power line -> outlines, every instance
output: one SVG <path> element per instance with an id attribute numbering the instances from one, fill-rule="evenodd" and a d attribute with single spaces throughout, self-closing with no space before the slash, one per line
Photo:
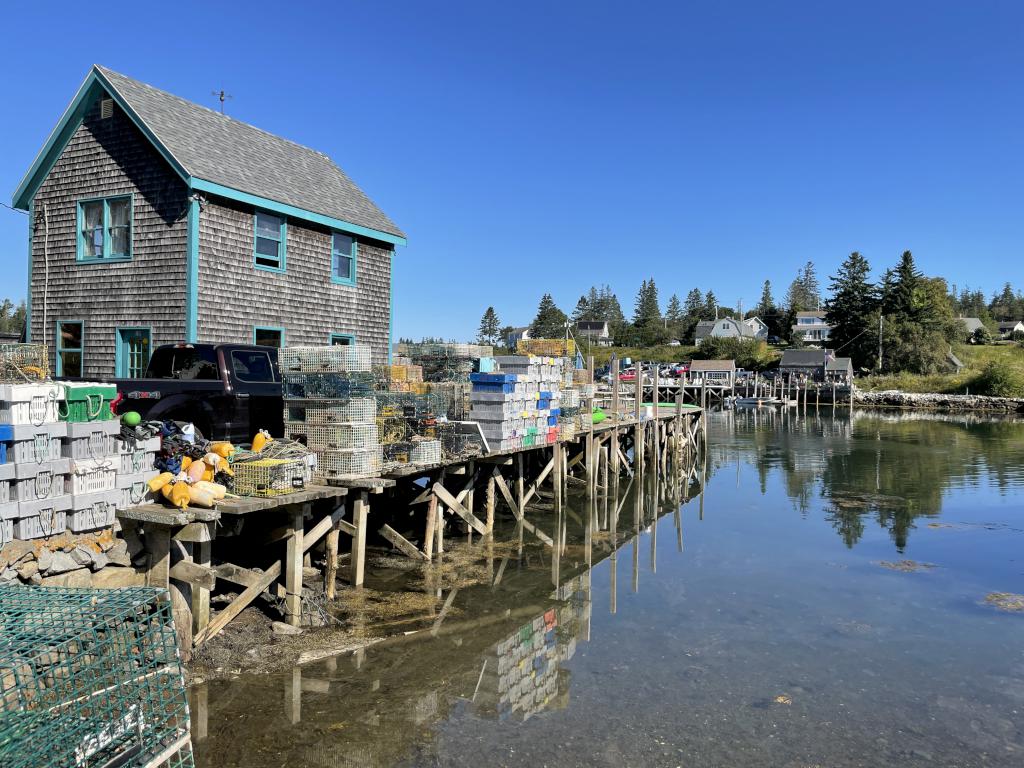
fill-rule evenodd
<path id="1" fill-rule="evenodd" d="M 0 201 L 0 205 L 14 212 L 27 216 L 28 212 L 23 210 L 14 208 Z"/>

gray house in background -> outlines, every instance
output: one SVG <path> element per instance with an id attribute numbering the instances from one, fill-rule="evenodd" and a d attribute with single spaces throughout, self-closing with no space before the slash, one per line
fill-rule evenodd
<path id="1" fill-rule="evenodd" d="M 726 317 L 711 321 L 699 321 L 695 328 L 695 346 L 700 347 L 704 339 L 709 337 L 722 338 L 740 338 L 751 339 L 758 338 L 757 332 L 753 326 L 746 321 Z"/>
<path id="2" fill-rule="evenodd" d="M 14 194 L 13 206 L 29 212 L 28 339 L 50 345 L 54 372 L 64 376 L 139 376 L 154 346 L 176 342 L 311 345 L 370 343 L 375 362 L 384 362 L 390 353 L 392 260 L 395 246 L 406 244 L 404 233 L 325 155 L 96 65 L 90 72 Z"/>

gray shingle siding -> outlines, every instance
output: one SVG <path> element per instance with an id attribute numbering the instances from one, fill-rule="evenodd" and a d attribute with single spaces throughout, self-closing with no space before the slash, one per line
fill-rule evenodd
<path id="1" fill-rule="evenodd" d="M 253 208 L 212 196 L 202 204 L 199 232 L 199 293 L 198 342 L 251 342 L 255 325 L 285 328 L 285 345 L 325 345 L 331 333 L 353 334 L 358 341 L 371 344 L 375 363 L 385 363 L 389 338 L 391 261 L 393 253 L 389 245 L 359 239 L 355 288 L 331 283 L 331 231 L 301 220 L 287 220 L 286 273 L 256 269 L 253 260 L 254 215 Z"/>
<path id="2" fill-rule="evenodd" d="M 116 326 L 152 326 L 154 346 L 183 338 L 184 328 L 187 187 L 119 108 L 107 119 L 100 119 L 98 102 L 91 109 L 35 194 L 31 277 L 32 341 L 49 344 L 52 366 L 56 320 L 84 320 L 86 348 L 83 373 L 87 378 L 114 375 Z M 76 262 L 77 203 L 79 199 L 133 193 L 132 261 L 89 264 Z M 45 291 L 48 305 L 44 321 L 43 298 Z"/>

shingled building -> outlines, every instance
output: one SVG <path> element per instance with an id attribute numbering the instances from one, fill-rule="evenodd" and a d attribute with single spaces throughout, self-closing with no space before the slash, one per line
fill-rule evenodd
<path id="1" fill-rule="evenodd" d="M 376 363 L 385 361 L 390 351 L 392 259 L 396 245 L 405 245 L 405 235 L 327 156 L 99 66 L 93 67 L 17 190 L 12 204 L 30 213 L 28 338 L 49 344 L 55 373 L 61 377 L 140 376 L 153 346 L 172 342 L 257 343 L 277 346 L 370 343 Z"/>

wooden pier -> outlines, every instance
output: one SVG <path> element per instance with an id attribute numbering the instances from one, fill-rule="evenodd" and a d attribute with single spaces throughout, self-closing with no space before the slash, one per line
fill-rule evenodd
<path id="1" fill-rule="evenodd" d="M 545 445 L 452 459 L 430 466 L 405 466 L 374 477 L 350 480 L 270 498 L 243 498 L 221 502 L 215 510 L 194 508 L 183 511 L 156 504 L 131 508 L 118 514 L 126 538 L 135 538 L 147 551 L 146 584 L 170 589 L 181 645 L 187 654 L 214 636 L 257 597 L 265 593 L 281 601 L 285 620 L 294 627 L 303 623 L 303 579 L 315 548 L 321 567 L 325 599 L 334 599 L 341 553 L 341 533 L 350 539 L 347 574 L 350 587 L 358 588 L 364 583 L 367 536 L 375 532 L 400 553 L 415 560 L 430 561 L 443 555 L 446 535 L 485 538 L 493 534 L 496 515 L 507 510 L 523 535 L 533 537 L 552 549 L 559 546 L 560 532 L 544 530 L 531 519 L 531 507 L 542 502 L 561 512 L 570 483 L 595 498 L 623 476 L 636 477 L 647 471 L 664 477 L 674 473 L 703 447 L 706 436 L 704 409 L 675 400 L 644 405 L 642 385 L 638 382 L 630 400 L 615 389 L 604 409 L 607 418 L 567 439 Z M 219 579 L 242 589 L 239 594 L 218 612 L 212 613 L 210 595 Z"/>

